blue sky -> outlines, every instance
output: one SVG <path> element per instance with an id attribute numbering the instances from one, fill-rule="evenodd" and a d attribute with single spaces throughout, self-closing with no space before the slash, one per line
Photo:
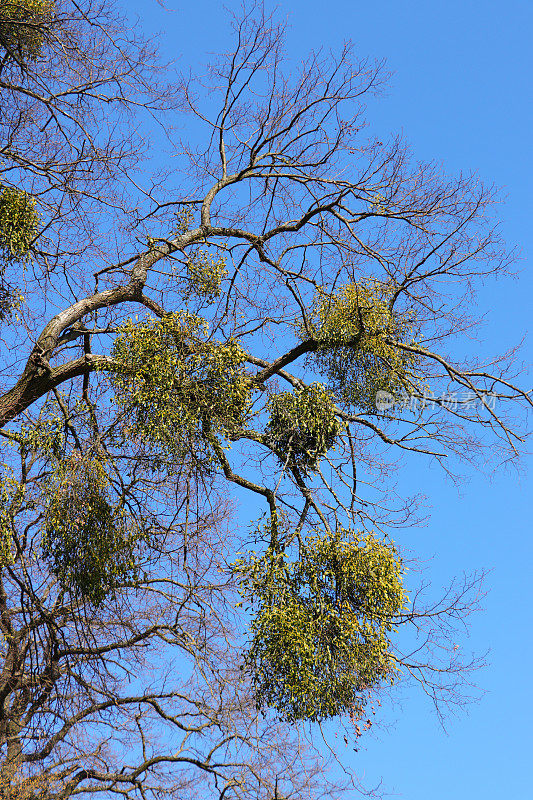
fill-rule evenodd
<path id="1" fill-rule="evenodd" d="M 500 186 L 505 201 L 499 212 L 505 239 L 521 251 L 519 279 L 487 283 L 480 292 L 480 311 L 488 312 L 483 345 L 500 352 L 517 343 L 530 328 L 533 288 L 531 269 L 533 246 L 531 212 L 533 105 L 531 101 L 533 7 L 531 3 L 452 0 L 384 0 L 372 3 L 355 0 L 282 0 L 277 5 L 281 17 L 289 21 L 288 50 L 295 59 L 316 47 L 337 48 L 346 37 L 352 39 L 361 55 L 386 59 L 393 75 L 387 95 L 371 105 L 369 114 L 375 130 L 384 134 L 401 131 L 418 158 L 440 162 L 447 173 L 475 170 L 485 181 Z M 463 715 L 449 721 L 447 734 L 439 725 L 428 700 L 415 691 L 404 692 L 401 704 L 383 710 L 383 722 L 395 724 L 363 740 L 357 755 L 350 750 L 350 763 L 369 787 L 383 781 L 383 792 L 410 800 L 523 799 L 533 796 L 529 776 L 533 703 L 529 680 L 533 661 L 531 569 L 533 558 L 531 514 L 531 460 L 525 459 L 523 473 L 504 471 L 492 476 L 476 470 L 458 489 L 415 457 L 400 474 L 400 488 L 425 492 L 433 509 L 429 525 L 406 532 L 402 541 L 424 560 L 434 556 L 428 571 L 437 586 L 465 570 L 490 569 L 484 610 L 473 621 L 468 646 L 480 652 L 490 648 L 489 664 L 476 678 L 485 695 Z M 224 11 L 212 0 L 166 0 L 167 11 L 155 0 L 132 0 L 128 6 L 139 15 L 145 32 L 164 31 L 161 45 L 164 55 L 195 71 L 209 54 L 230 46 Z M 524 350 L 524 359 L 531 361 L 530 339 Z"/>

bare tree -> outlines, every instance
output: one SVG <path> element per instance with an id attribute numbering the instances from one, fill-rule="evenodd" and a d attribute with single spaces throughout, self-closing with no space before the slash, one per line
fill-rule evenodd
<path id="1" fill-rule="evenodd" d="M 0 622 L 2 641 L 0 724 L 4 797 L 67 798 L 75 796 L 260 798 L 338 796 L 308 738 L 305 720 L 328 715 L 275 703 L 277 684 L 262 696 L 262 682 L 243 655 L 250 618 L 242 599 L 264 598 L 263 622 L 290 597 L 295 607 L 315 613 L 314 598 L 329 587 L 302 578 L 314 558 L 358 557 L 364 542 L 380 575 L 397 573 L 389 532 L 417 520 L 416 498 L 397 499 L 388 478 L 402 456 L 438 461 L 451 474 L 456 463 L 489 452 L 501 460 L 518 458 L 529 395 L 516 386 L 517 354 L 463 360 L 460 335 L 471 328 L 471 299 L 481 277 L 506 271 L 511 262 L 489 220 L 495 193 L 472 176 L 447 179 L 434 166 L 415 163 L 402 141 L 380 142 L 366 132 L 363 101 L 387 79 L 383 65 L 356 59 L 349 45 L 336 57 L 314 54 L 288 77 L 284 70 L 283 31 L 258 5 L 233 18 L 234 47 L 210 66 L 206 79 L 185 78 L 176 86 L 161 87 L 142 41 L 117 35 L 118 23 L 106 4 L 12 2 L 0 15 L 3 188 L 24 192 L 33 209 L 19 298 L 10 270 L 20 269 L 20 252 L 7 253 L 4 280 L 14 301 L 4 320 L 5 390 L 0 400 L 5 456 L 2 484 Z M 455 634 L 477 602 L 479 582 L 473 577 L 435 603 L 419 589 L 408 607 L 399 595 L 368 612 L 379 631 L 379 666 L 354 674 L 356 702 L 337 706 L 356 737 L 366 728 L 365 702 L 401 674 L 418 681 L 439 707 L 462 702 L 464 682 L 477 663 L 460 661 Z M 124 133 L 138 116 L 180 156 L 150 179 L 138 138 Z M 204 146 L 173 140 L 172 113 L 192 113 L 205 128 Z M 335 602 L 357 622 L 371 592 L 354 599 L 334 575 Z M 234 491 L 249 494 L 258 508 L 252 533 L 236 522 Z M 17 32 L 22 24 L 39 36 L 32 51 Z M 16 18 L 19 6 L 42 16 Z M 372 587 L 372 566 L 361 586 Z M 266 563 L 266 583 L 256 577 Z"/>

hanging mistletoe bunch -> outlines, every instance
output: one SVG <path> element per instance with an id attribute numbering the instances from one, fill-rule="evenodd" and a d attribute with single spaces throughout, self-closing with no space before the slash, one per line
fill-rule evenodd
<path id="1" fill-rule="evenodd" d="M 372 534 L 358 534 L 348 530 L 340 530 L 334 534 L 312 536 L 308 538 L 298 560 L 291 563 L 284 553 L 269 549 L 263 557 L 253 555 L 236 563 L 235 567 L 240 576 L 244 593 L 256 611 L 252 627 L 252 639 L 246 662 L 251 672 L 259 708 L 270 707 L 277 710 L 281 718 L 291 722 L 302 719 L 314 721 L 346 713 L 352 716 L 362 709 L 370 691 L 385 681 L 393 682 L 397 674 L 390 637 L 395 628 L 395 619 L 408 602 L 402 583 L 403 567 L 395 549 Z"/>
<path id="2" fill-rule="evenodd" d="M 46 499 L 42 535 L 42 546 L 43 554 L 50 564 L 52 571 L 64 589 L 81 596 L 95 606 L 101 603 L 108 594 L 125 584 L 130 585 L 135 582 L 137 575 L 134 550 L 139 537 L 129 530 L 126 517 L 121 508 L 111 504 L 109 479 L 102 461 L 74 452 L 70 457 L 60 462 L 46 487 Z"/>
<path id="3" fill-rule="evenodd" d="M 55 7 L 53 0 L 4 0 L 0 12 L 0 47 L 7 52 L 7 55 L 21 61 L 38 59 L 45 37 L 46 27 L 50 25 Z"/>
<path id="4" fill-rule="evenodd" d="M 207 322 L 188 312 L 178 312 L 159 319 L 149 319 L 141 323 L 128 321 L 121 328 L 112 348 L 113 367 L 110 375 L 116 391 L 116 402 L 124 408 L 128 436 L 139 437 L 181 459 L 191 454 L 197 460 L 209 459 L 210 441 L 213 436 L 227 437 L 244 423 L 249 405 L 251 382 L 244 370 L 246 354 L 236 341 L 230 340 L 224 343 L 207 341 Z"/>
<path id="5" fill-rule="evenodd" d="M 316 469 L 319 459 L 327 453 L 333 446 L 340 429 L 340 424 L 335 414 L 332 396 L 321 384 L 316 383 L 292 392 L 273 394 L 269 400 L 270 419 L 265 432 L 266 439 L 278 456 L 283 464 L 294 464 L 305 471 Z"/>
<path id="6" fill-rule="evenodd" d="M 14 564 L 14 549 L 13 532 L 14 518 L 24 496 L 24 488 L 22 484 L 17 481 L 12 472 L 4 465 L 3 473 L 0 476 L 0 567 Z"/>
<path id="7" fill-rule="evenodd" d="M 348 407 L 359 408 L 368 413 L 376 413 L 376 396 L 379 391 L 385 391 L 395 396 L 401 393 L 417 391 L 420 387 L 419 369 L 420 357 L 402 349 L 398 344 L 412 343 L 414 339 L 414 327 L 408 314 L 397 312 L 390 306 L 395 290 L 393 286 L 375 281 L 366 281 L 355 284 L 348 284 L 335 293 L 318 292 L 315 298 L 307 330 L 301 329 L 302 339 L 308 338 L 310 334 L 319 344 L 318 350 L 311 357 L 321 372 L 327 375 L 335 395 Z"/>
<path id="8" fill-rule="evenodd" d="M 31 244 L 37 233 L 40 218 L 35 205 L 35 200 L 24 191 L 16 188 L 0 186 L 0 248 L 3 258 L 7 261 L 22 260 L 27 257 Z"/>
<path id="9" fill-rule="evenodd" d="M 227 275 L 226 262 L 224 258 L 219 256 L 218 258 L 205 250 L 199 249 L 187 263 L 187 274 L 189 285 L 189 292 L 208 299 L 212 301 L 221 295 L 221 286 L 223 278 Z"/>

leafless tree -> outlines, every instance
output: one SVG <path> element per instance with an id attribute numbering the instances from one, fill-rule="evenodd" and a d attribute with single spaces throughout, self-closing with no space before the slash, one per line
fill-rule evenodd
<path id="1" fill-rule="evenodd" d="M 268 535 L 239 524 L 235 505 L 243 489 L 258 511 L 284 521 L 278 533 L 288 548 L 312 528 L 380 530 L 384 535 L 418 520 L 416 498 L 397 499 L 389 478 L 403 456 L 436 461 L 451 475 L 459 462 L 490 454 L 501 461 L 518 458 L 530 396 L 517 386 L 518 355 L 462 358 L 462 335 L 475 325 L 470 303 L 481 278 L 506 272 L 512 262 L 490 221 L 495 195 L 472 175 L 447 179 L 436 166 L 415 162 L 401 139 L 383 142 L 373 138 L 364 121 L 364 97 L 379 92 L 387 76 L 382 64 L 356 58 L 348 44 L 337 57 L 315 52 L 297 69 L 286 71 L 282 28 L 257 5 L 233 18 L 233 47 L 210 66 L 206 76 L 162 86 L 152 53 L 132 34 L 117 36 L 119 22 L 106 3 L 56 1 L 39 58 L 29 62 L 7 51 L 0 65 L 1 184 L 21 187 L 35 198 L 42 222 L 24 273 L 3 276 L 25 296 L 3 323 L 4 383 L 0 412 L 5 451 L 1 525 L 9 534 L 9 551 L 2 556 L 0 606 L 2 657 L 0 723 L 5 799 L 27 787 L 31 797 L 215 798 L 338 797 L 304 727 L 259 714 L 242 661 L 247 621 L 231 564 L 240 547 L 268 548 Z M 186 459 L 177 464 L 125 429 L 124 410 L 111 402 L 112 343 L 120 324 L 133 315 L 158 319 L 185 310 L 208 321 L 210 342 L 238 341 L 246 355 L 246 376 L 254 401 L 246 424 L 234 429 L 229 442 L 210 435 L 212 459 L 207 466 Z M 317 299 L 366 282 L 386 290 L 388 312 L 410 322 L 410 338 L 380 330 L 381 344 L 415 366 L 424 383 L 411 382 L 409 398 L 386 397 L 385 407 L 362 408 L 344 398 L 341 384 L 331 386 L 341 427 L 335 446 L 312 471 L 280 457 L 266 427 L 268 402 L 281 386 L 303 390 L 328 371 L 313 317 Z M 63 585 L 43 555 L 43 524 L 51 475 L 74 454 L 105 459 L 111 495 L 142 534 L 137 574 L 96 606 Z M 455 634 L 477 602 L 479 584 L 474 577 L 436 603 L 416 593 L 409 610 L 396 620 L 402 631 L 396 657 L 405 676 L 416 680 L 439 706 L 462 702 L 464 682 L 474 664 L 459 659 Z M 154 175 L 137 126 L 141 125 L 178 157 Z M 177 113 L 193 115 L 206 132 L 201 143 L 175 140 L 172 123 Z M 190 273 L 192 265 L 221 265 L 214 290 L 199 292 Z M 357 349 L 358 341 L 347 339 L 340 355 Z"/>

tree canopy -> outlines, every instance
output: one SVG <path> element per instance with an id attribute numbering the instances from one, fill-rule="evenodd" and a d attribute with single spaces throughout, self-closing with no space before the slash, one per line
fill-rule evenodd
<path id="1" fill-rule="evenodd" d="M 330 719 L 357 737 L 369 726 L 369 704 L 401 681 L 416 681 L 438 706 L 463 702 L 462 686 L 477 663 L 462 660 L 454 647 L 455 629 L 477 604 L 478 580 L 468 577 L 439 600 L 425 596 L 394 538 L 394 530 L 417 521 L 416 497 L 398 501 L 388 476 L 402 456 L 441 464 L 490 456 L 506 460 L 519 458 L 531 396 L 520 387 L 515 353 L 484 360 L 463 351 L 476 287 L 486 276 L 506 273 L 511 261 L 491 220 L 494 193 L 473 176 L 454 178 L 413 159 L 403 141 L 374 138 L 363 120 L 365 95 L 379 93 L 387 78 L 382 64 L 359 58 L 349 44 L 337 55 L 312 54 L 298 69 L 286 64 L 283 29 L 258 3 L 231 17 L 233 48 L 210 64 L 205 77 L 175 79 L 116 6 L 103 0 L 7 0 L 0 12 L 0 262 L 3 380 L 0 399 L 3 469 L 0 479 L 0 797 L 67 800 L 75 796 L 139 798 L 194 797 L 240 800 L 279 797 L 337 797 L 341 787 L 328 778 L 323 754 L 302 732 Z M 188 114 L 196 120 L 190 140 L 177 140 L 175 122 Z M 150 146 L 162 154 L 155 165 Z"/>

